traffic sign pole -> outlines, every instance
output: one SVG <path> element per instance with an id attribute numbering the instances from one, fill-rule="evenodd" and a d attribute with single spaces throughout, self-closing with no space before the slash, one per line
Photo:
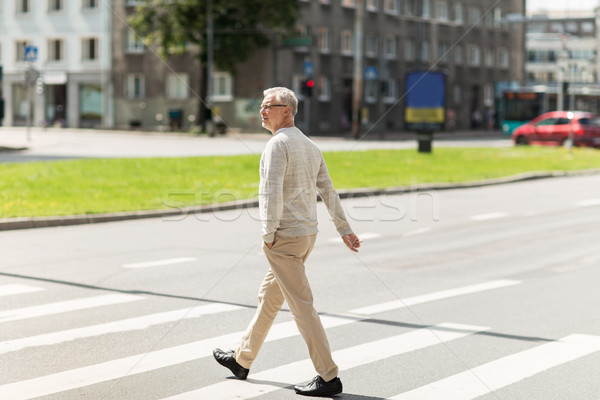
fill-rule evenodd
<path id="1" fill-rule="evenodd" d="M 26 73 L 27 106 L 26 127 L 26 137 L 28 142 L 31 142 L 31 115 L 33 110 L 32 87 L 35 80 L 29 78 L 33 77 L 34 73 L 33 63 L 37 61 L 38 53 L 38 48 L 35 46 L 29 45 L 25 47 L 25 52 L 24 56 L 25 60 L 28 64 L 28 69 Z"/>

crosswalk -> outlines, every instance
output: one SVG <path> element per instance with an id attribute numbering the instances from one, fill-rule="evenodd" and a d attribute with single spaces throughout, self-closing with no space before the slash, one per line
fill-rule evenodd
<path id="1" fill-rule="evenodd" d="M 44 317 L 51 317 L 67 321 L 54 331 L 26 336 L 0 342 L 0 365 L 6 365 L 4 357 L 19 360 L 19 352 L 54 349 L 59 352 L 80 340 L 97 341 L 100 347 L 106 334 L 127 336 L 133 332 L 142 332 L 162 325 L 194 320 L 200 322 L 208 318 L 225 318 L 243 310 L 243 306 L 220 303 L 210 303 L 124 318 L 68 327 L 69 316 L 77 312 L 101 309 L 110 311 L 149 301 L 145 296 L 121 293 L 113 293 L 37 304 L 41 298 L 57 298 L 37 296 L 29 306 L 0 311 L 0 330 L 16 329 L 18 324 Z M 0 377 L 0 399 L 20 400 L 42 398 L 62 399 L 79 398 L 65 393 L 77 389 L 78 396 L 103 399 L 91 389 L 95 385 L 141 377 L 145 374 L 158 374 L 168 368 L 181 368 L 188 363 L 210 358 L 214 347 L 233 347 L 240 339 L 242 331 L 233 331 L 193 341 L 135 354 L 111 355 L 109 359 L 72 368 L 40 373 L 33 367 L 27 376 L 20 375 L 16 378 Z M 400 400 L 460 400 L 475 399 L 554 368 L 577 360 L 600 351 L 600 336 L 573 333 L 567 336 L 538 343 L 499 358 L 472 365 L 464 363 L 464 370 L 422 385 L 409 385 L 400 393 L 394 391 L 394 385 L 373 397 Z M 373 369 L 379 364 L 404 356 L 437 349 L 448 350 L 453 343 L 461 343 L 493 330 L 494 326 L 481 326 L 462 321 L 441 321 L 432 325 L 406 326 L 400 332 L 336 347 L 333 336 L 333 354 L 342 374 Z M 251 399 L 288 392 L 291 385 L 307 381 L 315 375 L 310 359 L 282 360 L 275 365 L 252 372 L 247 381 L 224 379 L 228 372 L 214 364 L 220 378 L 181 388 L 169 385 L 170 393 L 157 395 L 152 399 L 186 400 Z M 366 304 L 342 314 L 323 314 L 321 318 L 325 329 L 343 328 L 350 335 L 359 331 L 361 323 L 380 318 L 380 314 L 470 295 L 484 296 L 488 293 L 517 286 L 523 282 L 512 280 L 496 280 L 460 287 L 455 287 L 379 304 Z M 18 304 L 27 304 L 29 297 L 58 290 L 52 286 L 40 287 L 13 282 L 0 282 L 0 297 L 23 300 Z M 266 340 L 267 346 L 299 335 L 293 320 L 274 324 Z M 130 398 L 148 398 L 130 393 Z"/>

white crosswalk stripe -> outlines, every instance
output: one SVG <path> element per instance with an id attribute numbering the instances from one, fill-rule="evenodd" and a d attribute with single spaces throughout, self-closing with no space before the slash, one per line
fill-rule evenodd
<path id="1" fill-rule="evenodd" d="M 30 293 L 44 290 L 41 288 L 27 285 L 17 284 L 9 284 L 0 286 L 0 297 L 21 294 Z"/>
<path id="2" fill-rule="evenodd" d="M 393 301 L 372 306 L 365 307 L 352 310 L 351 312 L 359 314 L 365 314 L 367 315 L 402 308 L 437 300 L 445 299 L 457 296 L 475 293 L 493 289 L 505 287 L 519 284 L 521 281 L 509 280 L 499 280 L 473 285 L 460 288 L 447 290 L 425 295 L 417 296 Z"/>
<path id="3" fill-rule="evenodd" d="M 394 397 L 393 400 L 411 400 L 434 399 L 457 400 L 470 400 L 524 379 L 551 368 L 595 352 L 600 351 L 600 336 L 596 336 L 575 334 L 551 343 L 546 344 L 494 361 L 442 380 Z"/>
<path id="4" fill-rule="evenodd" d="M 63 313 L 87 309 L 97 307 L 117 304 L 121 304 L 134 301 L 142 300 L 144 297 L 125 294 L 110 294 L 82 299 L 78 299 L 59 302 L 4 311 L 0 312 L 0 323 L 14 321 Z"/>
<path id="5" fill-rule="evenodd" d="M 446 323 L 429 328 L 424 328 L 404 334 L 363 344 L 345 349 L 333 352 L 333 357 L 342 371 L 381 360 L 387 358 L 457 339 L 489 328 Z M 249 385 L 239 380 L 229 380 L 197 390 L 167 398 L 169 400 L 193 400 L 200 399 L 223 400 L 234 398 L 239 399 L 248 399 L 256 396 L 274 391 L 289 385 L 289 382 L 299 382 L 309 379 L 315 374 L 310 360 L 306 359 L 252 375 L 252 379 L 258 381 L 265 380 L 282 382 L 282 385 L 262 384 L 258 383 Z"/>
<path id="6" fill-rule="evenodd" d="M 176 258 L 161 260 L 150 261 L 135 263 L 123 264 L 123 268 L 137 269 L 140 268 L 146 268 L 184 263 L 188 263 L 196 260 L 196 258 L 188 257 L 180 257 Z"/>
<path id="7" fill-rule="evenodd" d="M 118 358 L 104 358 L 105 361 L 60 371 L 49 369 L 40 376 L 26 376 L 0 385 L 0 399 L 22 400 L 54 395 L 75 389 L 85 393 L 94 385 L 114 380 L 127 379 L 166 367 L 177 368 L 187 362 L 210 358 L 215 347 L 229 348 L 238 343 L 243 333 L 239 331 L 152 351 Z M 521 351 L 403 393 L 386 393 L 399 400 L 426 399 L 469 400 L 582 357 L 600 351 L 600 336 L 574 334 L 561 339 Z M 243 306 L 215 303 L 166 311 L 37 335 L 12 339 L 0 343 L 1 357 L 20 357 L 18 352 L 43 346 L 52 346 L 57 351 L 77 340 L 99 341 L 102 335 L 111 334 L 124 335 L 130 332 L 149 330 L 162 324 L 175 323 L 187 319 L 218 318 L 234 311 L 244 310 Z M 380 361 L 438 346 L 443 350 L 448 342 L 472 340 L 473 335 L 493 329 L 487 326 L 469 325 L 462 323 L 443 323 L 430 326 L 415 326 L 400 334 L 360 342 L 334 351 L 333 357 L 342 371 L 374 368 Z M 268 369 L 251 373 L 247 381 L 225 379 L 179 390 L 174 386 L 160 396 L 168 400 L 201 399 L 248 399 L 255 398 L 310 379 L 315 374 L 310 358 L 291 362 L 285 361 L 271 365 Z M 322 314 L 321 319 L 326 330 L 342 326 L 347 333 L 357 330 L 360 322 L 374 323 L 368 320 L 376 314 L 467 295 L 483 294 L 488 291 L 512 287 L 522 282 L 513 280 L 495 280 L 357 308 L 346 314 Z M 69 313 L 100 307 L 119 307 L 149 298 L 127 294 L 108 294 L 0 311 L 0 322 L 12 327 L 19 321 L 50 316 L 58 318 Z M 299 336 L 295 321 L 274 324 L 265 342 L 272 342 Z M 45 289 L 31 286 L 10 284 L 0 286 L 0 295 L 25 295 Z M 93 397 L 93 391 L 86 395 Z"/>
<path id="8" fill-rule="evenodd" d="M 243 307 L 224 304 L 209 304 L 207 305 L 154 314 L 96 325 L 56 332 L 13 340 L 2 343 L 0 343 L 0 354 L 21 350 L 31 347 L 56 344 L 83 338 L 88 338 L 105 334 L 146 329 L 151 326 L 186 319 L 197 318 L 204 315 L 219 313 L 241 309 Z"/>

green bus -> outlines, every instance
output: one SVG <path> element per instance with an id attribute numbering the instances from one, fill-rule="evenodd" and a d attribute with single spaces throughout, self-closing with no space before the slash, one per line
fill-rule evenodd
<path id="1" fill-rule="evenodd" d="M 557 104 L 557 88 L 544 86 L 536 86 L 534 87 L 526 87 L 515 89 L 507 89 L 502 91 L 497 107 L 498 121 L 502 132 L 506 134 L 512 134 L 513 130 L 543 113 L 550 111 L 556 110 Z"/>

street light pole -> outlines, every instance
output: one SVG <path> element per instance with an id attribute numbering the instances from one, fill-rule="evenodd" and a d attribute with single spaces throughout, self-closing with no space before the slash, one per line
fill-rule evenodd
<path id="1" fill-rule="evenodd" d="M 352 138 L 359 138 L 360 110 L 362 95 L 363 83 L 362 79 L 363 67 L 362 42 L 363 42 L 363 17 L 364 13 L 363 0 L 356 0 L 355 10 L 354 33 L 355 31 L 354 56 L 353 87 L 353 104 L 352 127 Z"/>

